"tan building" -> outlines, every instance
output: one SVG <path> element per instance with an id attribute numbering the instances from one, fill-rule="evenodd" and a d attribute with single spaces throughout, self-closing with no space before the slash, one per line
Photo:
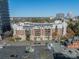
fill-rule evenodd
<path id="1" fill-rule="evenodd" d="M 53 35 L 54 32 L 58 32 L 56 33 L 60 36 L 58 37 L 66 35 L 67 23 L 65 21 L 63 22 L 59 20 L 56 21 L 52 23 L 31 23 L 27 22 L 23 23 L 13 24 L 14 34 L 15 35 L 23 38 L 21 39 L 23 40 L 27 40 L 38 41 L 51 40 L 55 39 Z M 58 38 L 57 37 L 57 39 L 58 39 Z"/>
<path id="2" fill-rule="evenodd" d="M 24 40 L 26 40 L 25 29 L 23 29 L 23 23 L 19 23 L 21 24 L 12 24 L 13 30 L 14 31 L 13 36 L 16 38 L 21 38 L 22 42 Z"/>

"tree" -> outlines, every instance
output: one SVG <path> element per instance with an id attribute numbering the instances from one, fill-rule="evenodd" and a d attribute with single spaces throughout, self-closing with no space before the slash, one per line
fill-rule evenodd
<path id="1" fill-rule="evenodd" d="M 75 27 L 74 29 L 77 37 L 78 35 L 79 37 L 79 21 L 75 24 L 74 28 Z"/>
<path id="2" fill-rule="evenodd" d="M 74 31 L 75 35 L 78 36 L 79 36 L 79 21 L 73 22 L 75 21 L 70 21 L 68 24 L 68 28 L 69 28 Z"/>

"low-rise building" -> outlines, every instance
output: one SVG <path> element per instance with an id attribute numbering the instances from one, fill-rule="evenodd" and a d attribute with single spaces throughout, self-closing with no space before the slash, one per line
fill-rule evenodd
<path id="1" fill-rule="evenodd" d="M 26 40 L 25 29 L 23 29 L 23 23 L 18 23 L 20 24 L 12 24 L 13 32 L 13 36 L 16 38 L 21 38 L 21 40 Z"/>
<path id="2" fill-rule="evenodd" d="M 59 36 L 58 38 L 62 36 L 66 35 L 67 25 L 67 23 L 65 21 L 57 20 L 55 22 L 51 23 L 37 23 L 27 22 L 15 24 L 12 25 L 14 33 L 14 36 L 18 36 L 22 38 L 22 40 L 26 40 L 39 41 L 50 40 L 55 39 L 53 35 L 54 31 L 55 33 L 56 31 Z M 57 38 L 57 37 L 56 36 L 56 38 Z"/>
<path id="3" fill-rule="evenodd" d="M 70 48 L 74 48 L 78 49 L 79 47 L 79 41 L 76 41 L 71 44 L 66 47 Z"/>

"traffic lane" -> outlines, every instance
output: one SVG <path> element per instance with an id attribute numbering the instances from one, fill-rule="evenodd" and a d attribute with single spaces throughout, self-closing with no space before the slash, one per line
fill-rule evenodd
<path id="1" fill-rule="evenodd" d="M 53 51 L 48 49 L 47 46 L 35 46 L 35 53 L 34 51 L 36 58 L 34 59 L 54 59 L 53 55 Z"/>
<path id="2" fill-rule="evenodd" d="M 34 54 L 30 53 L 29 54 L 24 51 L 26 50 L 26 46 L 6 46 L 4 48 L 0 49 L 0 59 L 23 59 L 24 58 L 24 56 L 29 56 L 27 58 L 34 59 L 36 56 L 34 56 Z M 18 57 L 16 58 L 16 56 Z M 38 51 L 36 50 L 36 51 Z M 28 46 L 27 46 L 28 47 Z M 13 55 L 14 55 L 14 56 Z M 31 55 L 31 56 L 30 55 Z M 30 57 L 29 57 L 30 56 Z"/>
<path id="3" fill-rule="evenodd" d="M 41 59 L 41 57 L 45 56 L 44 57 L 51 54 L 51 56 L 48 57 L 52 57 L 52 55 L 51 52 L 47 48 L 46 46 L 32 46 L 34 48 L 34 52 L 33 53 L 27 53 L 25 51 L 27 47 L 26 46 L 7 46 L 1 49 L 0 49 L 0 59 L 24 59 L 24 57 L 26 57 L 26 59 L 30 58 L 29 59 Z M 47 54 L 42 56 L 41 56 L 43 54 L 42 52 L 44 51 L 44 54 Z M 15 57 L 10 57 L 14 55 Z M 16 58 L 17 57 L 17 58 Z M 51 58 L 50 59 L 51 59 Z"/>
<path id="4" fill-rule="evenodd" d="M 25 48 L 27 47 L 23 46 L 7 46 L 1 49 L 0 50 L 0 59 L 22 59 L 22 56 L 27 53 L 25 53 Z M 15 56 L 12 56 L 13 55 Z"/>

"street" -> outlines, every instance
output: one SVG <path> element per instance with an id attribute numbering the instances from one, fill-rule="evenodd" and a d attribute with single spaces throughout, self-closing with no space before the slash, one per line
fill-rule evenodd
<path id="1" fill-rule="evenodd" d="M 52 51 L 49 51 L 46 46 L 40 46 L 36 45 L 38 46 L 33 46 L 34 50 L 34 52 L 26 52 L 26 48 L 29 46 L 6 46 L 0 49 L 0 59 L 53 59 L 53 55 Z"/>

